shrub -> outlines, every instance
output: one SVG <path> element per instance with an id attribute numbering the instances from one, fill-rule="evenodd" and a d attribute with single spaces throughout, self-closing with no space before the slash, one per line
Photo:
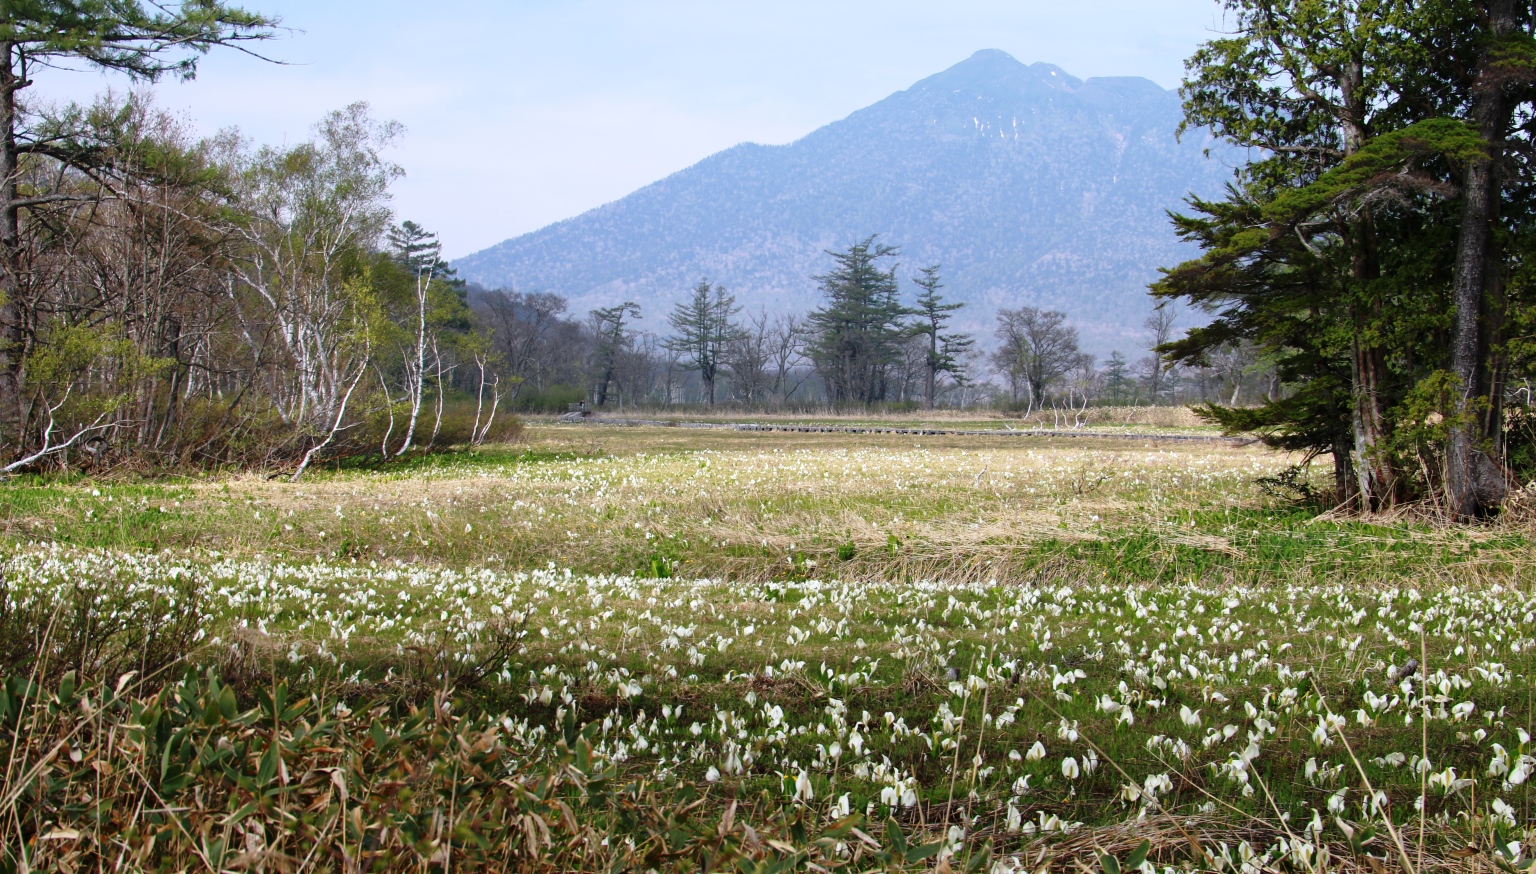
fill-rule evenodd
<path id="1" fill-rule="evenodd" d="M 597 724 L 582 728 L 566 710 L 551 759 L 526 758 L 528 723 L 474 711 L 461 714 L 444 692 L 431 705 L 393 716 L 386 707 L 353 709 L 314 697 L 294 698 L 281 682 L 246 705 L 211 671 L 150 692 L 138 684 L 81 686 L 72 673 L 47 686 L 13 676 L 0 686 L 0 750 L 12 764 L 2 785 L 7 834 L 0 857 L 5 870 L 426 870 L 612 871 L 623 870 L 918 870 L 945 845 L 908 840 L 899 825 L 888 823 L 886 847 L 862 831 L 857 813 L 831 821 L 790 794 L 728 799 L 693 783 L 623 782 L 617 766 L 593 753 Z M 987 870 L 988 852 L 969 853 L 964 870 Z"/>

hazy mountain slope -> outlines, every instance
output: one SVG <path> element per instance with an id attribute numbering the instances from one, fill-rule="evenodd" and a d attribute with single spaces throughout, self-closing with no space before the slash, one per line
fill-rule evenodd
<path id="1" fill-rule="evenodd" d="M 1174 137 L 1181 116 L 1177 95 L 1141 78 L 1076 79 L 1050 64 L 1023 65 L 1003 52 L 988 50 L 786 146 L 742 144 L 597 209 L 455 261 L 462 277 L 488 285 L 568 294 L 577 311 L 626 299 L 641 303 L 653 331 L 665 325 L 661 317 L 701 276 L 727 284 L 750 309 L 807 310 L 819 302 L 813 277 L 829 265 L 824 251 L 873 232 L 904 248 L 903 270 L 940 261 L 951 295 L 970 303 L 964 321 L 989 332 L 995 308 L 1029 303 L 1066 310 L 1083 330 L 1085 343 L 1095 352 L 1136 348 L 1148 303 L 1143 289 L 1157 270 L 1190 255 L 1169 230 L 1164 211 L 1179 207 L 1186 192 L 1214 193 L 1230 174 L 1230 160 L 1203 157 L 1203 136 Z"/>

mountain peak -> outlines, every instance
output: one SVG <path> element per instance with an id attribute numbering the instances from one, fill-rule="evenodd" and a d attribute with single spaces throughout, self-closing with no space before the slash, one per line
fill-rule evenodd
<path id="1" fill-rule="evenodd" d="M 1177 96 L 1142 78 L 1076 79 L 1052 64 L 1023 62 L 991 48 L 787 145 L 730 148 L 604 207 L 458 260 L 459 275 L 485 285 L 560 292 L 570 297 L 573 311 L 632 299 L 643 304 L 652 330 L 662 330 L 664 315 L 702 275 L 728 286 L 748 309 L 805 312 L 821 302 L 813 277 L 827 269 L 826 253 L 870 234 L 903 246 L 911 264 L 942 263 L 951 299 L 969 304 L 955 324 L 988 335 L 996 309 L 1026 304 L 1067 311 L 1082 331 L 1085 347 L 1097 354 L 1135 346 L 1148 305 L 1145 288 L 1160 267 L 1184 260 L 1190 249 L 1173 235 L 1165 215 L 1192 190 L 1202 195 L 1219 191 L 1230 170 L 1205 158 L 1199 143 L 1181 143 L 1175 136 L 1182 114 Z"/>
<path id="2" fill-rule="evenodd" d="M 991 92 L 1002 90 L 1015 91 L 1032 90 L 1042 85 L 1049 89 L 1074 91 L 1082 85 L 1082 81 L 1068 74 L 1058 66 L 1042 62 L 1026 65 L 1007 53 L 997 49 L 984 49 L 939 73 L 922 80 L 912 87 L 912 91 L 938 90 L 943 91 Z"/>
<path id="3" fill-rule="evenodd" d="M 951 70 L 961 67 L 978 67 L 982 66 L 1020 68 L 1026 66 L 1006 52 L 999 49 L 981 49 L 972 54 L 969 58 L 950 68 Z"/>

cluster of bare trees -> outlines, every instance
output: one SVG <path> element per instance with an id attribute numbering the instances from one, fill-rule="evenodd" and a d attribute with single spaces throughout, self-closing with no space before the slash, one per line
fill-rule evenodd
<path id="1" fill-rule="evenodd" d="M 631 302 L 593 311 L 583 320 L 568 314 L 567 301 L 550 293 L 471 290 L 470 301 L 496 352 L 515 380 L 511 401 L 517 408 L 550 411 L 580 399 L 599 407 L 733 404 L 753 408 L 876 403 L 963 407 L 997 403 L 1025 414 L 1047 409 L 1076 422 L 1091 405 L 1171 405 L 1215 401 L 1235 404 L 1279 391 L 1275 372 L 1242 344 L 1223 348 L 1204 365 L 1170 366 L 1154 351 L 1176 337 L 1175 311 L 1157 308 L 1146 320 L 1142 357 L 1132 363 L 1117 351 L 1101 364 L 1080 348 L 1077 332 L 1063 313 L 1025 306 L 1000 310 L 991 352 L 979 351 L 970 336 L 947 328 L 948 317 L 961 305 L 944 301 L 937 268 L 926 268 L 911 279 L 917 290 L 913 306 L 899 302 L 895 271 L 870 269 L 874 260 L 894 253 L 867 240 L 840 254 L 839 270 L 819 279 L 832 287 L 828 306 L 807 316 L 759 313 L 743 316 L 737 298 L 724 288 L 702 280 L 668 316 L 666 333 L 649 333 L 639 308 Z"/>
<path id="2" fill-rule="evenodd" d="M 640 308 L 629 302 L 576 315 L 556 293 L 478 289 L 455 279 L 433 234 L 410 222 L 396 224 L 388 192 L 402 171 L 384 156 L 403 131 L 356 104 L 326 115 L 303 143 L 257 147 L 233 132 L 199 140 L 137 93 L 45 115 L 14 110 L 14 163 L 0 198 L 8 205 L 0 320 L 0 467 L 4 472 L 127 464 L 142 466 L 237 465 L 280 470 L 296 478 L 315 462 L 366 453 L 382 458 L 495 439 L 516 410 L 556 411 L 577 400 L 608 406 L 727 402 L 755 407 L 882 402 L 967 405 L 992 401 L 997 394 L 970 337 L 946 327 L 957 304 L 944 301 L 937 267 L 919 272 L 915 306 L 901 302 L 895 270 L 876 266 L 896 252 L 869 239 L 833 256 L 836 268 L 819 279 L 828 304 L 808 315 L 747 314 L 727 290 L 703 282 L 668 316 L 666 334 L 647 332 Z M 1061 314 L 1023 308 L 1003 311 L 993 362 L 1013 397 L 1035 407 L 1136 399 L 1112 365 L 1096 371 Z M 1146 400 L 1176 400 L 1163 386 L 1175 376 L 1154 365 L 1146 373 Z M 1249 365 L 1236 360 L 1219 365 L 1240 383 Z"/>
<path id="3" fill-rule="evenodd" d="M 584 319 L 570 313 L 568 300 L 553 293 L 468 288 L 467 302 L 510 386 L 506 401 L 512 409 L 551 412 L 581 400 L 598 407 L 726 402 L 757 407 L 776 406 L 813 397 L 812 375 L 804 356 L 806 334 L 802 318 L 758 312 L 740 320 L 733 296 L 704 284 L 703 303 L 688 302 L 668 319 L 674 331 L 664 337 L 640 328 L 645 323 L 639 306 L 628 302 L 591 311 Z"/>
<path id="4" fill-rule="evenodd" d="M 1146 355 L 1133 364 L 1117 351 L 1100 367 L 1095 357 L 1081 350 L 1077 330 L 1068 323 L 1066 313 L 1025 306 L 1000 310 L 997 316 L 996 346 L 989 360 L 1006 387 L 1006 404 L 1027 414 L 1048 409 L 1077 422 L 1091 405 L 1172 405 L 1214 402 L 1237 405 L 1246 397 L 1276 398 L 1281 389 L 1275 368 L 1259 359 L 1252 347 L 1238 343 L 1222 347 L 1201 366 L 1171 365 L 1156 351 L 1176 338 L 1177 313 L 1166 306 L 1155 309 L 1144 322 Z"/>
<path id="5" fill-rule="evenodd" d="M 67 142 L 72 150 L 25 152 L 12 181 L 18 232 L 3 313 L 7 354 L 0 412 L 5 471 L 131 463 L 145 466 L 236 465 L 276 468 L 297 476 L 318 460 L 369 452 L 383 458 L 493 438 L 512 410 L 558 410 L 577 400 L 608 406 L 727 402 L 757 407 L 834 402 L 982 403 L 995 399 L 982 358 L 965 335 L 950 332 L 936 269 L 921 274 L 916 307 L 896 303 L 894 272 L 871 268 L 888 250 L 861 243 L 823 280 L 830 304 L 808 316 L 742 314 L 733 295 L 704 281 L 670 316 L 666 335 L 643 331 L 640 307 L 628 302 L 577 316 L 556 293 L 476 289 L 454 279 L 432 234 L 409 222 L 395 224 L 388 193 L 401 171 L 383 156 L 401 131 L 357 104 L 325 116 L 304 143 L 256 147 L 233 133 L 199 141 L 139 96 L 112 98 L 50 120 L 38 142 Z M 1024 308 L 1002 312 L 993 363 L 1013 398 L 1032 406 L 1177 400 L 1168 371 L 1152 365 L 1131 392 L 1114 367 L 1095 369 L 1062 315 Z M 1222 372 L 1240 384 L 1250 365 L 1235 359 Z M 90 166 L 73 156 L 94 149 Z"/>

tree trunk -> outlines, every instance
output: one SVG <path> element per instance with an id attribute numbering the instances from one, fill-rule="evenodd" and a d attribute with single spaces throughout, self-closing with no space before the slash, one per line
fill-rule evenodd
<path id="1" fill-rule="evenodd" d="M 409 385 L 412 390 L 411 397 L 411 411 L 406 435 L 401 447 L 396 451 L 395 456 L 403 456 L 412 446 L 424 396 L 425 384 L 425 368 L 427 333 L 427 304 L 430 279 L 418 273 L 416 280 L 416 289 L 418 301 L 418 328 L 414 368 L 409 359 L 405 363 Z M 413 382 L 410 376 L 414 372 Z"/>
<path id="2" fill-rule="evenodd" d="M 13 455 L 21 455 L 25 442 L 25 418 L 22 399 L 21 372 L 24 336 L 19 298 L 20 235 L 17 196 L 18 155 L 16 138 L 17 112 L 16 92 L 26 84 L 15 67 L 15 45 L 9 42 L 0 44 L 4 57 L 0 61 L 0 440 L 9 439 L 13 445 Z"/>
<path id="3" fill-rule="evenodd" d="M 1333 449 L 1335 492 L 1335 502 L 1339 505 L 1348 504 L 1357 494 L 1357 486 L 1350 451 L 1350 443 L 1346 434 L 1340 433 L 1335 437 Z"/>
<path id="4" fill-rule="evenodd" d="M 1380 349 L 1365 345 L 1362 336 L 1366 334 L 1362 319 L 1357 317 L 1357 331 L 1354 351 L 1352 356 L 1353 412 L 1352 416 L 1354 445 L 1351 459 L 1356 478 L 1361 512 L 1368 512 L 1389 507 L 1397 500 L 1398 478 L 1381 445 L 1386 437 L 1384 391 L 1385 364 Z"/>
<path id="5" fill-rule="evenodd" d="M 1513 0 L 1491 0 L 1487 6 L 1490 33 L 1480 62 L 1471 115 L 1489 149 L 1489 154 L 1468 161 L 1464 171 L 1453 293 L 1455 315 L 1451 343 L 1451 369 L 1457 380 L 1452 421 L 1446 449 L 1446 490 L 1449 509 L 1454 518 L 1464 521 L 1481 517 L 1502 500 L 1507 489 L 1499 464 L 1488 455 L 1491 427 L 1501 423 L 1490 407 L 1497 392 L 1488 364 L 1488 342 L 1495 326 L 1490 324 L 1496 311 L 1490 306 L 1490 290 L 1497 272 L 1492 231 L 1499 200 L 1499 183 L 1496 163 L 1510 112 L 1502 86 L 1496 79 L 1491 54 L 1498 41 L 1516 29 Z"/>
<path id="6" fill-rule="evenodd" d="M 933 410 L 935 401 L 936 377 L 938 360 L 937 353 L 937 324 L 930 334 L 930 346 L 926 372 L 924 410 Z"/>

